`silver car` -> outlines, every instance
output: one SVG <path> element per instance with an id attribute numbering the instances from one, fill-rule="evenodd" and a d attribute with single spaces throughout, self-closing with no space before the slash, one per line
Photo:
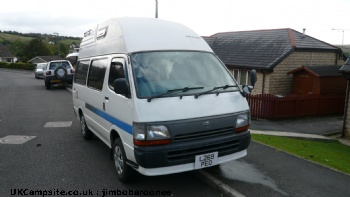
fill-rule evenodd
<path id="1" fill-rule="evenodd" d="M 39 79 L 40 78 L 44 78 L 44 71 L 45 73 L 44 69 L 47 65 L 47 63 L 38 63 L 36 66 L 35 70 L 34 71 L 35 78 Z"/>

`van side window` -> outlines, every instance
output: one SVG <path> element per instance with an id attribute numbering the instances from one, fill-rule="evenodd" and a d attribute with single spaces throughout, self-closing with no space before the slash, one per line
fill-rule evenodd
<path id="1" fill-rule="evenodd" d="M 105 73 L 107 65 L 107 59 L 101 59 L 97 60 L 93 60 L 90 67 L 88 79 L 87 86 L 94 89 L 99 90 L 101 91 L 103 87 L 103 83 L 105 75 Z"/>
<path id="2" fill-rule="evenodd" d="M 110 71 L 109 75 L 108 84 L 110 89 L 114 90 L 114 81 L 119 78 L 125 78 L 124 67 L 123 69 L 123 64 L 119 62 L 112 62 L 110 67 Z"/>
<path id="3" fill-rule="evenodd" d="M 89 60 L 85 61 L 82 61 L 78 62 L 75 72 L 75 83 L 81 84 L 82 85 L 86 85 L 86 81 L 88 70 L 89 64 Z"/>

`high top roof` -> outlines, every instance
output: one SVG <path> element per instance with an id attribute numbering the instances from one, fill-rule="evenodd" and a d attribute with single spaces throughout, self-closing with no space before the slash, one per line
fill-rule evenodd
<path id="1" fill-rule="evenodd" d="M 134 18 L 127 17 L 123 18 L 116 18 L 108 20 L 98 25 L 90 31 L 86 32 L 80 46 L 79 57 L 85 57 L 115 53 L 129 53 L 142 51 L 163 50 L 186 50 L 207 51 L 212 52 L 211 48 L 208 45 L 203 39 L 203 38 L 188 28 L 180 24 L 153 18 Z"/>

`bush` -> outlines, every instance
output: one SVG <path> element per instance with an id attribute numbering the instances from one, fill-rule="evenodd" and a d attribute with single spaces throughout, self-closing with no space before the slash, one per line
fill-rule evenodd
<path id="1" fill-rule="evenodd" d="M 0 62 L 0 68 L 16 69 L 30 70 L 34 70 L 36 65 L 31 63 L 12 63 Z"/>

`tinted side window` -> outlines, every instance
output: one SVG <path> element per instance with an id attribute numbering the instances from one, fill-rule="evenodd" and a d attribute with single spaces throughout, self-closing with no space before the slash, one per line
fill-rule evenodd
<path id="1" fill-rule="evenodd" d="M 102 90 L 105 73 L 107 65 L 107 59 L 101 59 L 99 60 L 93 60 L 90 67 L 88 79 L 87 86 L 93 88 L 93 89 Z"/>
<path id="2" fill-rule="evenodd" d="M 82 61 L 80 62 L 79 62 L 76 68 L 75 78 L 75 82 L 82 85 L 86 85 L 86 81 L 88 70 L 89 65 L 89 61 Z"/>
<path id="3" fill-rule="evenodd" d="M 125 78 L 124 67 L 123 69 L 123 64 L 119 62 L 112 62 L 110 68 L 110 70 L 108 84 L 110 88 L 110 89 L 114 90 L 114 81 L 119 78 Z"/>

